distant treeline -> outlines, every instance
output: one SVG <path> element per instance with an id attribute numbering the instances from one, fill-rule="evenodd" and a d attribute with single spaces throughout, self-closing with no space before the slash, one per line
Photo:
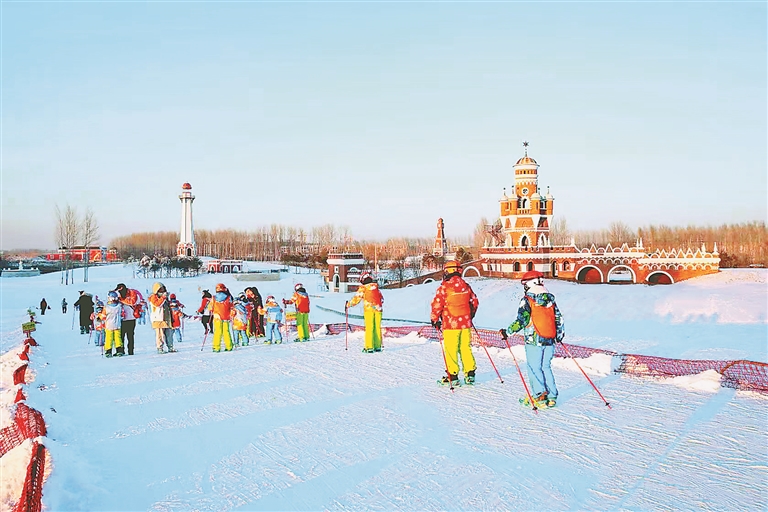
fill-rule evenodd
<path id="1" fill-rule="evenodd" d="M 322 262 L 329 252 L 338 250 L 361 251 L 368 262 L 391 260 L 431 253 L 434 245 L 434 238 L 391 238 L 385 241 L 358 241 L 353 239 L 349 228 L 326 225 L 306 230 L 289 226 L 274 224 L 251 231 L 233 230 L 196 230 L 195 234 L 198 256 L 266 261 L 302 262 L 314 266 Z M 633 230 L 621 222 L 614 222 L 607 229 L 570 231 L 565 218 L 560 217 L 553 222 L 550 233 L 552 245 L 569 245 L 572 239 L 580 247 L 612 245 L 618 247 L 625 243 L 632 246 L 641 238 L 647 253 L 660 249 L 699 249 L 703 243 L 710 252 L 717 242 L 722 268 L 756 265 L 768 265 L 768 229 L 765 222 L 754 222 L 716 226 L 697 226 L 675 227 L 660 225 L 652 225 Z M 174 256 L 179 238 L 178 231 L 137 233 L 113 239 L 110 246 L 116 248 L 123 259 L 139 259 L 144 255 Z M 488 223 L 484 218 L 479 224 L 472 238 L 449 239 L 449 247 L 452 252 L 461 247 L 475 257 L 488 236 L 483 229 Z M 474 247 L 470 247 L 470 240 L 474 240 Z"/>
<path id="2" fill-rule="evenodd" d="M 677 227 L 662 225 L 652 225 L 639 228 L 634 231 L 621 222 L 614 222 L 607 229 L 590 231 L 569 231 L 565 218 L 558 218 L 551 227 L 551 236 L 553 245 L 568 245 L 573 238 L 577 247 L 604 246 L 610 243 L 614 248 L 626 243 L 632 247 L 640 238 L 647 253 L 659 249 L 666 250 L 679 248 L 696 250 L 704 244 L 708 252 L 712 252 L 715 242 L 721 259 L 720 268 L 745 267 L 752 265 L 761 265 L 768 266 L 768 229 L 765 222 L 759 221 L 737 224 L 724 224 L 720 226 L 695 226 Z"/>
<path id="3" fill-rule="evenodd" d="M 274 224 L 253 231 L 233 230 L 194 230 L 198 256 L 239 259 L 255 261 L 278 261 L 312 264 L 320 259 L 324 262 L 329 252 L 338 250 L 359 251 L 371 262 L 417 255 L 432 252 L 434 238 L 391 238 L 383 242 L 362 241 L 354 240 L 348 227 L 326 225 L 308 230 L 287 226 Z M 139 259 L 144 255 L 174 256 L 180 235 L 175 232 L 142 232 L 119 237 L 111 241 L 110 246 L 116 248 L 122 259 Z"/>

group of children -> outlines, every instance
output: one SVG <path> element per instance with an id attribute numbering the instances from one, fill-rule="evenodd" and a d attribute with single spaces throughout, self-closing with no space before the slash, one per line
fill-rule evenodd
<path id="1" fill-rule="evenodd" d="M 213 332 L 212 350 L 219 353 L 222 349 L 229 352 L 235 346 L 246 346 L 250 344 L 250 339 L 263 337 L 266 344 L 282 344 L 282 335 L 280 330 L 285 320 L 283 311 L 274 296 L 270 295 L 263 302 L 256 287 L 248 287 L 235 298 L 223 283 L 218 283 L 212 296 L 208 290 L 204 290 L 200 307 L 196 310 L 202 317 L 206 338 L 209 332 Z M 283 307 L 293 303 L 296 309 L 297 338 L 293 341 L 301 342 L 309 340 L 309 328 L 308 319 L 310 302 L 308 294 L 301 283 L 297 283 L 294 288 L 294 294 L 289 300 L 283 300 Z"/>

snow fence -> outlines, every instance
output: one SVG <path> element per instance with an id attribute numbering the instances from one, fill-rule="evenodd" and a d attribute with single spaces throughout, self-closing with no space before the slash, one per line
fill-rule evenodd
<path id="1" fill-rule="evenodd" d="M 664 378 L 698 374 L 708 370 L 716 370 L 721 376 L 721 385 L 735 389 L 768 393 L 768 364 L 746 360 L 697 360 L 675 359 L 634 354 L 623 354 L 607 350 L 568 344 L 556 344 L 555 357 L 568 357 L 568 351 L 574 358 L 587 358 L 594 354 L 605 354 L 619 359 L 620 363 L 616 369 L 617 372 L 636 376 Z M 430 325 L 406 325 L 382 328 L 382 336 L 401 337 L 414 332 L 427 339 L 439 341 L 440 333 Z M 508 347 L 502 338 L 500 332 L 484 329 L 473 329 L 472 344 L 476 346 L 491 346 L 503 349 Z M 328 334 L 342 334 L 347 329 L 351 332 L 364 330 L 364 326 L 343 323 L 325 324 Z M 511 335 L 508 339 L 510 345 L 520 345 L 525 343 L 520 335 Z M 310 328 L 314 331 L 323 327 L 323 324 L 313 324 Z"/>
<path id="2" fill-rule="evenodd" d="M 28 465 L 21 495 L 13 508 L 13 512 L 38 512 L 42 510 L 42 491 L 45 471 L 46 449 L 39 439 L 46 435 L 46 428 L 43 416 L 40 412 L 30 407 L 25 403 L 26 397 L 22 387 L 27 384 L 26 373 L 29 359 L 30 347 L 39 345 L 30 335 L 24 341 L 22 350 L 18 355 L 22 363 L 13 373 L 14 384 L 17 388 L 13 423 L 0 430 L 0 458 L 4 455 L 21 444 L 28 439 L 32 442 L 30 461 Z"/>

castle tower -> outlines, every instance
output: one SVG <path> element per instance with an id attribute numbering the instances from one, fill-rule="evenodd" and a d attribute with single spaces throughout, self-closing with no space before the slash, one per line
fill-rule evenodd
<path id="1" fill-rule="evenodd" d="M 178 196 L 182 205 L 182 209 L 180 235 L 180 239 L 177 245 L 177 255 L 182 256 L 189 256 L 193 257 L 197 256 L 194 235 L 192 215 L 192 204 L 195 198 L 191 192 L 191 185 L 185 182 L 182 186 L 182 194 Z"/>
<path id="2" fill-rule="evenodd" d="M 437 232 L 434 246 L 433 251 L 433 256 L 444 258 L 448 251 L 447 247 L 447 243 L 444 232 L 444 223 L 442 218 L 439 218 L 437 222 Z"/>
<path id="3" fill-rule="evenodd" d="M 546 195 L 542 196 L 539 191 L 538 180 L 538 170 L 539 166 L 535 160 L 527 155 L 528 141 L 522 143 L 526 154 L 514 164 L 515 180 L 511 196 L 504 195 L 500 200 L 500 218 L 505 239 L 505 247 L 536 247 L 549 245 L 549 226 L 553 211 L 554 199 L 548 189 Z"/>

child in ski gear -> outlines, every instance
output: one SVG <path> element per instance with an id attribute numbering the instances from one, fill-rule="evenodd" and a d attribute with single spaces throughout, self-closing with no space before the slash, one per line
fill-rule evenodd
<path id="1" fill-rule="evenodd" d="M 221 349 L 222 337 L 224 341 L 225 351 L 231 351 L 233 348 L 232 336 L 230 331 L 233 303 L 232 296 L 224 284 L 220 283 L 216 285 L 215 294 L 211 300 L 211 311 L 213 319 L 213 335 L 212 348 L 214 352 L 220 352 Z"/>
<path id="2" fill-rule="evenodd" d="M 246 298 L 248 299 L 251 305 L 251 312 L 248 321 L 248 336 L 261 337 L 265 336 L 264 319 L 263 315 L 259 312 L 263 307 L 263 303 L 261 295 L 256 287 L 250 287 L 245 289 Z"/>
<path id="3" fill-rule="evenodd" d="M 94 337 L 94 344 L 97 346 L 104 346 L 105 342 L 105 313 L 103 304 L 97 303 L 94 312 L 92 315 L 92 323 L 94 327 L 95 336 Z"/>
<path id="4" fill-rule="evenodd" d="M 163 345 L 165 344 L 168 352 L 176 352 L 173 346 L 172 321 L 172 316 L 165 286 L 159 282 L 153 283 L 152 292 L 148 299 L 150 307 L 150 320 L 156 333 L 156 345 L 158 353 L 165 353 Z"/>
<path id="5" fill-rule="evenodd" d="M 283 300 L 284 306 L 290 304 L 294 304 L 296 311 L 296 315 L 297 337 L 296 342 L 304 342 L 309 341 L 309 320 L 310 302 L 308 294 L 301 283 L 295 285 L 295 291 L 292 297 L 287 300 Z"/>
<path id="6" fill-rule="evenodd" d="M 516 320 L 507 328 L 510 333 L 522 332 L 525 343 L 528 376 L 534 401 L 541 406 L 552 407 L 556 405 L 558 393 L 550 362 L 554 356 L 556 342 L 562 342 L 565 336 L 563 320 L 553 294 L 549 293 L 542 283 L 543 273 L 534 270 L 525 273 L 521 280 L 525 293 L 519 304 Z M 523 401 L 528 402 L 527 396 Z"/>
<path id="7" fill-rule="evenodd" d="M 178 301 L 175 294 L 171 293 L 169 297 L 169 306 L 171 310 L 172 320 L 172 328 L 174 340 L 174 345 L 176 341 L 181 342 L 183 341 L 182 336 L 182 331 L 181 327 L 184 318 L 190 317 L 183 312 L 184 305 Z"/>
<path id="8" fill-rule="evenodd" d="M 94 303 L 91 295 L 82 290 L 78 292 L 80 295 L 78 299 L 74 304 L 75 309 L 79 311 L 80 329 L 80 334 L 90 334 L 91 322 L 90 317 L 94 309 Z"/>
<path id="9" fill-rule="evenodd" d="M 121 327 L 121 336 L 123 347 L 127 348 L 128 355 L 134 355 L 135 332 L 136 320 L 141 317 L 144 301 L 143 297 L 139 291 L 134 289 L 129 289 L 124 283 L 119 283 L 114 290 L 118 293 L 120 303 L 123 304 L 126 314 Z"/>
<path id="10" fill-rule="evenodd" d="M 211 304 L 212 296 L 208 290 L 203 290 L 201 304 L 197 311 L 197 313 L 201 315 L 201 321 L 204 327 L 206 335 L 213 331 L 213 327 L 211 310 L 212 302 Z"/>
<path id="11" fill-rule="evenodd" d="M 234 335 L 234 346 L 240 346 L 242 341 L 242 346 L 246 346 L 249 345 L 249 338 L 247 334 L 248 319 L 250 315 L 251 302 L 247 300 L 245 293 L 240 293 L 234 302 L 234 305 L 232 317 L 232 324 Z"/>
<path id="12" fill-rule="evenodd" d="M 345 304 L 345 311 L 363 301 L 364 305 L 365 341 L 363 352 L 369 353 L 381 351 L 382 338 L 381 325 L 381 320 L 383 309 L 383 297 L 377 283 L 373 279 L 370 274 L 366 272 L 361 276 L 360 285 L 355 296 Z"/>
<path id="13" fill-rule="evenodd" d="M 459 357 L 464 371 L 466 384 L 474 384 L 475 378 L 476 362 L 471 349 L 471 336 L 472 322 L 479 304 L 478 299 L 471 287 L 461 276 L 462 269 L 459 263 L 455 261 L 450 261 L 445 264 L 443 277 L 443 281 L 437 290 L 431 304 L 431 322 L 433 327 L 438 330 L 443 329 L 443 340 L 447 375 L 439 383 L 458 385 Z"/>
<path id="14" fill-rule="evenodd" d="M 67 310 L 68 302 L 67 304 L 66 298 L 63 298 L 61 303 L 62 313 L 65 314 L 66 314 Z"/>
<path id="15" fill-rule="evenodd" d="M 44 315 L 47 309 L 51 309 L 48 305 L 48 304 L 45 298 L 42 298 L 41 302 L 40 303 L 40 307 L 41 315 Z"/>
<path id="16" fill-rule="evenodd" d="M 280 332 L 280 327 L 282 324 L 283 318 L 282 314 L 283 310 L 279 306 L 274 297 L 270 295 L 267 297 L 265 307 L 260 308 L 260 314 L 265 317 L 266 325 L 265 324 L 267 338 L 264 343 L 270 344 L 274 342 L 274 343 L 278 344 L 282 342 L 282 336 Z"/>
<path id="17" fill-rule="evenodd" d="M 104 353 L 105 357 L 112 357 L 112 348 L 114 344 L 116 354 L 115 355 L 119 357 L 124 355 L 124 353 L 121 336 L 121 325 L 125 313 L 122 305 L 118 300 L 118 293 L 115 291 L 109 291 L 108 296 L 107 303 L 103 311 L 105 339 L 104 346 Z"/>

